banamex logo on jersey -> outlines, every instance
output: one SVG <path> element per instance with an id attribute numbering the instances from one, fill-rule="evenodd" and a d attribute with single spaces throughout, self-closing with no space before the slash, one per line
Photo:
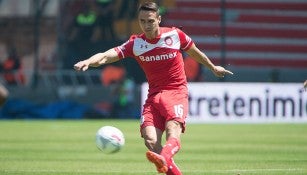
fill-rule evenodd
<path id="1" fill-rule="evenodd" d="M 140 60 L 143 61 L 149 62 L 152 61 L 158 61 L 170 59 L 175 58 L 177 56 L 177 52 L 171 52 L 173 53 L 165 54 L 158 55 L 148 56 L 139 56 Z"/>

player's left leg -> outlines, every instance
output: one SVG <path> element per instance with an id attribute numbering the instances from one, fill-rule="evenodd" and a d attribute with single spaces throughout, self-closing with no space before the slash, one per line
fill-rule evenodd
<path id="1" fill-rule="evenodd" d="M 166 125 L 166 142 L 162 149 L 162 150 L 160 154 L 168 161 L 170 161 L 173 156 L 179 151 L 181 145 L 180 144 L 180 137 L 182 130 L 181 125 L 179 122 L 172 120 L 170 121 L 168 121 Z"/>
<path id="2" fill-rule="evenodd" d="M 171 159 L 171 161 L 168 165 L 168 170 L 166 174 L 169 175 L 182 175 L 181 171 L 180 170 L 175 163 L 173 159 Z"/>

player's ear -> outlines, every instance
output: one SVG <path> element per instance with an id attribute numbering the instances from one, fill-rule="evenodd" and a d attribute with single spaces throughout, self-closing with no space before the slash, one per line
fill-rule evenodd
<path id="1" fill-rule="evenodd" d="M 160 22 L 158 22 L 160 25 L 161 21 L 161 15 L 158 16 L 158 21 Z"/>

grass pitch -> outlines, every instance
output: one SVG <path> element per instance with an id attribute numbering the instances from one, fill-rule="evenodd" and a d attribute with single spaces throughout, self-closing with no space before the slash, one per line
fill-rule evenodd
<path id="1" fill-rule="evenodd" d="M 0 124 L 0 175 L 10 174 L 25 175 L 89 175 L 93 174 L 114 175 L 152 175 L 157 174 L 153 165 L 148 162 L 145 157 L 145 147 L 139 133 L 139 123 L 135 120 L 54 120 L 50 121 L 14 120 L 2 120 Z M 188 124 L 186 132 L 182 138 L 182 149 L 174 158 L 185 175 L 213 175 L 217 174 L 242 175 L 307 175 L 307 124 Z M 125 135 L 126 145 L 119 153 L 108 155 L 104 154 L 97 149 L 95 143 L 95 133 L 103 125 L 112 125 L 121 129 Z"/>

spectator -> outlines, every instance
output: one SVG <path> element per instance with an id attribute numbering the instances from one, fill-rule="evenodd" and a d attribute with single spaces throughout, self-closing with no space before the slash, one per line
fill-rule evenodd
<path id="1" fill-rule="evenodd" d="M 119 82 L 125 75 L 125 69 L 123 67 L 112 65 L 107 65 L 102 69 L 101 76 L 101 81 L 104 86 L 108 86 L 115 83 L 115 82 Z"/>
<path id="2" fill-rule="evenodd" d="M 127 77 L 127 73 L 125 67 L 121 65 L 116 66 L 114 65 L 107 65 L 102 71 L 102 73 L 101 80 L 104 86 L 107 86 L 111 88 L 111 92 L 112 92 L 111 96 L 113 97 L 112 105 L 110 113 L 111 113 L 111 117 L 118 118 L 129 118 L 134 117 L 136 112 L 135 105 L 134 97 L 135 95 L 135 82 L 131 79 Z"/>
<path id="3" fill-rule="evenodd" d="M 14 47 L 9 50 L 8 58 L 3 62 L 1 66 L 3 74 L 5 80 L 8 85 L 14 85 L 23 84 L 24 82 L 24 76 L 21 72 L 21 64 L 19 56 L 17 54 L 16 47 L 15 49 Z"/>
<path id="4" fill-rule="evenodd" d="M 118 18 L 121 19 L 125 17 L 126 16 L 129 18 L 127 19 L 132 19 L 136 18 L 137 10 L 136 11 L 139 1 L 137 0 L 122 0 L 121 2 Z"/>
<path id="5" fill-rule="evenodd" d="M 136 111 L 134 101 L 135 91 L 135 85 L 134 81 L 126 76 L 124 76 L 120 81 L 116 83 L 113 90 L 113 94 L 115 97 L 112 105 L 111 116 L 117 118 L 134 118 L 135 116 Z"/>
<path id="6" fill-rule="evenodd" d="M 68 36 L 67 47 L 67 57 L 64 61 L 64 63 L 63 67 L 66 68 L 71 67 L 73 63 L 75 60 L 70 59 L 72 56 L 77 58 L 80 57 L 87 57 L 87 56 L 92 54 L 95 42 L 95 28 L 97 24 L 97 16 L 95 11 L 93 10 L 90 2 L 84 0 L 82 1 L 76 1 L 81 4 L 81 7 L 79 12 L 75 14 L 74 19 L 71 25 L 69 26 L 68 27 L 67 32 Z"/>
<path id="7" fill-rule="evenodd" d="M 86 2 L 84 2 L 83 6 L 80 12 L 76 15 L 74 23 L 75 24 L 73 30 L 73 40 L 80 42 L 80 43 L 89 42 L 93 41 L 93 37 L 95 26 L 97 22 L 97 16 L 95 12 L 95 11 L 92 10 L 90 4 Z"/>
<path id="8" fill-rule="evenodd" d="M 114 0 L 96 0 L 95 2 L 98 8 L 97 11 L 97 25 L 100 30 L 99 29 L 102 39 L 105 40 L 113 40 L 117 38 L 117 37 L 115 33 L 114 26 L 113 21 L 114 23 Z"/>

